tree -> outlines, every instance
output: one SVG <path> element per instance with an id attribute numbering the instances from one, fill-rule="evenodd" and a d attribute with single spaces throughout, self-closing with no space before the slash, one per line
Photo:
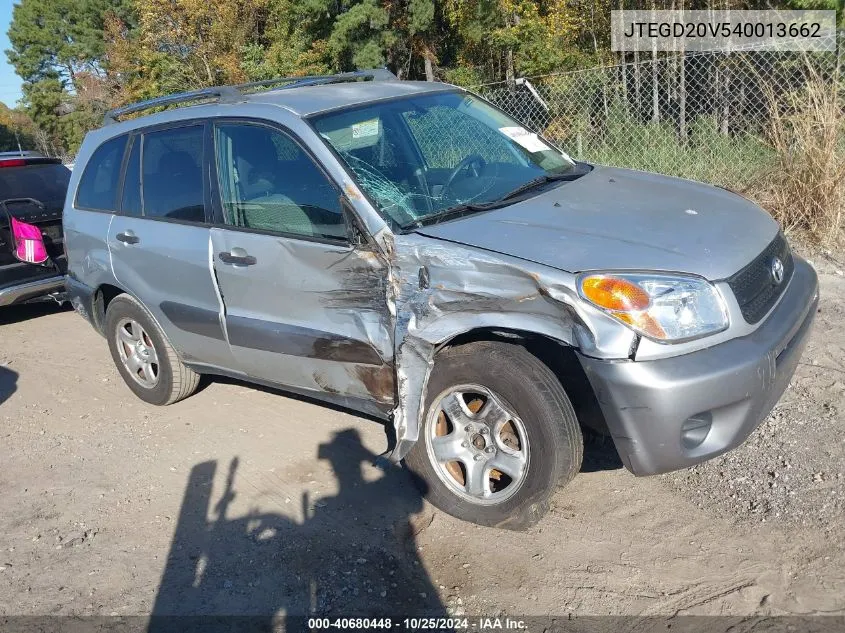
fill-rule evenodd
<path id="1" fill-rule="evenodd" d="M 35 126 L 23 110 L 9 108 L 4 104 L 0 103 L 0 151 L 10 151 L 36 149 L 35 132 Z"/>
<path id="2" fill-rule="evenodd" d="M 27 111 L 37 126 L 36 137 L 42 151 L 53 154 L 73 153 L 87 130 L 98 121 L 109 101 L 104 91 L 106 75 L 104 63 L 105 45 L 104 32 L 106 16 L 117 15 L 127 22 L 133 22 L 131 0 L 22 0 L 14 8 L 9 33 L 11 49 L 6 52 L 8 59 L 23 80 L 23 93 Z"/>
<path id="3" fill-rule="evenodd" d="M 791 8 L 805 10 L 832 10 L 836 11 L 837 19 L 837 24 L 840 29 L 845 28 L 845 4 L 840 0 L 787 0 L 787 5 Z"/>
<path id="4" fill-rule="evenodd" d="M 384 66 L 387 61 L 387 49 L 395 42 L 396 34 L 390 27 L 390 11 L 376 0 L 362 0 L 351 5 L 348 9 L 337 15 L 328 42 L 328 47 L 338 67 L 347 70 L 362 68 Z"/>
<path id="5" fill-rule="evenodd" d="M 59 117 L 68 96 L 63 84 L 57 74 L 52 74 L 32 83 L 24 83 L 23 88 L 23 98 L 27 113 L 41 132 L 39 140 L 39 150 L 49 155 L 55 155 L 63 153 L 67 148 L 63 135 L 63 127 Z"/>
<path id="6" fill-rule="evenodd" d="M 491 81 L 502 79 L 512 80 L 516 75 L 531 75 L 563 70 L 583 65 L 584 54 L 577 45 L 589 27 L 595 25 L 588 20 L 593 0 L 543 0 L 445 0 L 446 15 L 460 38 L 458 64 L 481 69 L 484 79 Z M 606 0 L 601 0 L 600 6 L 606 6 Z M 609 20 L 609 7 L 607 13 L 605 20 Z"/>
<path id="7" fill-rule="evenodd" d="M 104 52 L 103 28 L 105 15 L 110 11 L 126 18 L 131 12 L 127 0 L 22 0 L 14 6 L 12 20 L 8 34 L 12 49 L 5 52 L 18 75 L 26 82 L 34 82 L 57 74 L 72 83 L 80 72 L 101 74 L 102 70 L 100 62 Z"/>
<path id="8" fill-rule="evenodd" d="M 235 3 L 228 0 L 146 0 L 137 4 L 141 60 L 149 64 L 167 67 L 169 71 L 178 70 L 177 74 L 184 82 L 183 89 L 244 81 L 246 76 L 241 64 L 241 51 L 246 43 L 256 40 L 267 11 L 267 0 L 241 0 Z"/>
<path id="9" fill-rule="evenodd" d="M 452 62 L 453 41 L 448 22 L 442 10 L 443 3 L 439 0 L 293 0 L 270 0 L 276 8 L 272 14 L 286 17 L 278 21 L 286 26 L 268 29 L 267 36 L 273 43 L 268 53 L 272 56 L 273 49 L 285 45 L 290 54 L 285 57 L 295 66 L 321 67 L 325 70 L 343 71 L 386 66 L 402 78 L 435 78 L 435 67 L 443 61 Z"/>

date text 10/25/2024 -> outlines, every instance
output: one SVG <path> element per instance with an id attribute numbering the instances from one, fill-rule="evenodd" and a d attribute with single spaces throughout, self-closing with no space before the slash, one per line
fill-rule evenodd
<path id="1" fill-rule="evenodd" d="M 471 618 L 465 617 L 443 618 L 424 617 L 398 618 L 329 618 L 310 617 L 307 622 L 308 629 L 313 631 L 322 630 L 374 630 L 431 631 L 475 631 L 479 632 L 509 630 L 515 631 L 527 629 L 525 622 L 519 618 L 501 617 L 481 617 Z"/>

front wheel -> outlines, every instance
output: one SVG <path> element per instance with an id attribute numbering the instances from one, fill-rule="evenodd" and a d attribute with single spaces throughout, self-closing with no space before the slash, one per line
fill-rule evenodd
<path id="1" fill-rule="evenodd" d="M 583 452 L 583 440 L 574 410 L 559 380 L 547 366 L 521 346 L 497 342 L 478 342 L 447 349 L 438 356 L 428 384 L 425 415 L 419 439 L 407 457 L 407 464 L 424 482 L 428 499 L 440 509 L 461 519 L 488 526 L 523 529 L 537 522 L 547 512 L 550 497 L 559 486 L 568 483 L 580 469 Z"/>

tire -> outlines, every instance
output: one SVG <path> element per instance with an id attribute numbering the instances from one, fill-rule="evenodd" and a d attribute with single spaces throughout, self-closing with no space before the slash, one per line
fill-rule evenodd
<path id="1" fill-rule="evenodd" d="M 196 391 L 200 376 L 182 363 L 161 329 L 141 303 L 127 293 L 116 297 L 110 302 L 106 311 L 104 329 L 113 360 L 121 376 L 127 385 L 141 400 L 154 405 L 169 405 L 187 397 Z M 143 342 L 143 351 L 138 351 L 137 342 Z M 134 373 L 129 367 L 139 367 Z M 126 356 L 131 356 L 133 360 L 125 361 Z"/>
<path id="2" fill-rule="evenodd" d="M 532 526 L 548 511 L 550 498 L 557 488 L 570 482 L 580 469 L 583 455 L 583 438 L 573 407 L 557 377 L 545 364 L 520 345 L 485 341 L 448 348 L 437 357 L 427 388 L 425 412 L 419 438 L 406 458 L 406 464 L 420 479 L 425 496 L 436 507 L 460 519 L 487 526 L 519 530 Z M 472 481 L 482 481 L 481 496 L 469 493 Z M 506 463 L 513 477 L 494 467 Z M 472 477 L 478 471 L 473 464 L 484 464 L 480 476 Z M 460 398 L 467 407 L 454 408 Z M 447 461 L 453 455 L 459 456 L 453 461 Z"/>

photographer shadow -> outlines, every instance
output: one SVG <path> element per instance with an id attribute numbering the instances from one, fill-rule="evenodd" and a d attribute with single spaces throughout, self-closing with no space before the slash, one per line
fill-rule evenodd
<path id="1" fill-rule="evenodd" d="M 287 631 L 307 629 L 307 617 L 406 617 L 412 615 L 445 616 L 446 612 L 417 552 L 412 516 L 423 509 L 421 496 L 406 470 L 389 463 L 383 466 L 384 474 L 374 481 L 364 480 L 362 466 L 378 457 L 364 446 L 356 429 L 349 429 L 336 433 L 331 442 L 320 446 L 319 457 L 330 462 L 339 486 L 338 494 L 312 501 L 303 493 L 301 523 L 281 514 L 252 511 L 241 517 L 229 518 L 228 509 L 236 495 L 235 483 L 239 459 L 231 460 L 224 492 L 212 509 L 212 486 L 217 467 L 216 460 L 198 464 L 191 470 L 169 555 L 153 608 L 148 631 L 271 630 L 281 622 Z"/>
<path id="2" fill-rule="evenodd" d="M 16 391 L 17 387 L 18 373 L 4 366 L 0 366 L 0 406 Z"/>

